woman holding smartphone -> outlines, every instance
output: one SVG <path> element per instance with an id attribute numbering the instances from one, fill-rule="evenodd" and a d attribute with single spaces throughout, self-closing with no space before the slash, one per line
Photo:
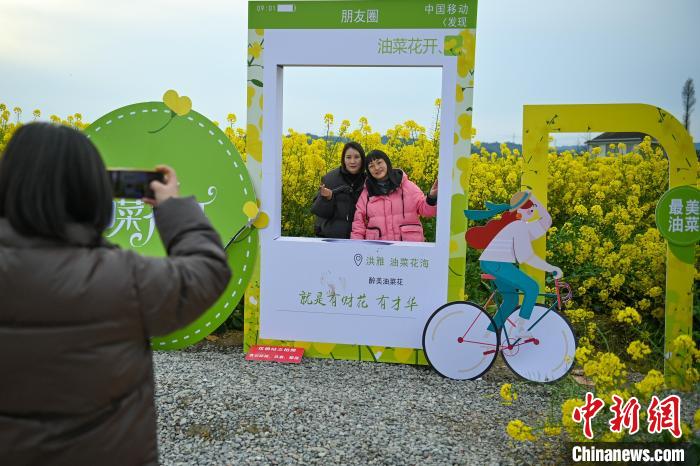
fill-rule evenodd
<path id="1" fill-rule="evenodd" d="M 316 215 L 315 234 L 320 237 L 349 239 L 355 211 L 355 206 L 365 183 L 365 152 L 359 143 L 351 141 L 345 144 L 341 153 L 341 165 L 323 176 L 320 188 L 311 208 L 311 212 Z"/>
<path id="2" fill-rule="evenodd" d="M 149 183 L 154 197 L 143 200 L 154 206 L 155 222 L 169 257 L 145 257 L 109 244 L 102 236 L 112 217 L 112 186 L 98 151 L 85 135 L 68 127 L 34 122 L 17 129 L 0 160 L 0 372 L 4 378 L 0 386 L 0 464 L 85 465 L 158 464 L 153 365 L 149 337 L 166 335 L 190 323 L 214 303 L 227 285 L 231 274 L 220 239 L 193 197 L 180 198 L 176 171 L 166 166 L 155 167 L 165 179 Z"/>

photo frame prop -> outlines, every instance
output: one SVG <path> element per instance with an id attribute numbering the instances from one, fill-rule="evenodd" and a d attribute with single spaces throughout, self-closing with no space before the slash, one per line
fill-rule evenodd
<path id="1" fill-rule="evenodd" d="M 548 170 L 548 138 L 550 133 L 576 132 L 633 131 L 643 132 L 655 138 L 665 150 L 669 161 L 669 189 L 695 187 L 698 182 L 698 163 L 691 136 L 676 118 L 664 109 L 646 104 L 574 104 L 570 105 L 525 105 L 523 112 L 523 153 L 526 157 L 522 179 L 523 184 L 532 186 L 539 199 L 547 205 L 547 179 L 544 175 Z M 665 350 L 664 367 L 666 381 L 672 386 L 679 386 L 681 380 L 673 374 L 678 361 L 669 348 L 670 343 L 679 335 L 692 335 L 692 328 L 694 264 L 682 258 L 694 255 L 694 242 L 681 239 L 680 244 L 668 243 L 666 259 L 665 322 Z M 534 242 L 536 252 L 543 258 L 545 254 L 545 238 Z M 533 269 L 527 272 L 543 281 L 543 273 Z"/>
<path id="2" fill-rule="evenodd" d="M 116 109 L 99 118 L 86 129 L 85 133 L 97 147 L 107 167 L 120 167 L 149 170 L 160 164 L 172 166 L 177 171 L 182 196 L 194 195 L 225 245 L 251 221 L 246 206 L 255 205 L 255 191 L 241 156 L 225 134 L 209 119 L 193 110 L 190 99 L 171 90 L 165 93 L 162 102 L 142 102 Z M 243 296 L 254 267 L 259 233 L 253 228 L 226 249 L 233 276 L 226 290 L 214 305 L 191 324 L 168 335 L 151 339 L 151 348 L 165 350 L 179 349 L 198 342 L 217 328 L 227 319 Z M 161 257 L 167 256 L 156 229 L 152 208 L 139 200 L 116 199 L 114 203 L 113 222 L 105 232 L 106 239 L 126 249 L 131 249 L 145 255 Z"/>
<path id="3" fill-rule="evenodd" d="M 463 280 L 466 252 L 463 238 L 466 227 L 463 211 L 467 203 L 473 91 L 476 0 L 451 3 L 390 0 L 381 2 L 337 1 L 249 2 L 249 26 L 247 95 L 248 99 L 246 162 L 263 207 L 270 217 L 270 227 L 260 232 L 260 248 L 255 271 L 246 293 L 244 327 L 244 351 L 257 344 L 305 347 L 305 356 L 313 357 L 421 364 L 427 363 L 421 349 L 422 330 L 431 313 L 446 302 L 464 299 Z M 402 243 L 281 237 L 282 92 L 285 66 L 426 66 L 442 68 L 439 171 L 436 243 Z"/>

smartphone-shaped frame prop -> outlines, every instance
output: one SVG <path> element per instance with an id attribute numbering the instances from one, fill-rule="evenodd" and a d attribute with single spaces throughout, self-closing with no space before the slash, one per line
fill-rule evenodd
<path id="1" fill-rule="evenodd" d="M 466 194 L 469 166 L 473 91 L 476 0 L 463 2 L 448 11 L 437 12 L 423 1 L 388 1 L 379 3 L 343 1 L 275 2 L 249 2 L 247 165 L 262 204 L 270 219 L 269 227 L 260 231 L 259 268 L 246 293 L 244 349 L 254 344 L 285 344 L 306 347 L 306 356 L 391 362 L 426 363 L 420 349 L 423 326 L 433 311 L 448 301 L 463 299 L 466 248 L 464 243 Z M 439 165 L 436 239 L 434 243 L 357 241 L 326 241 L 322 239 L 284 237 L 281 233 L 281 202 L 283 81 L 285 66 L 346 66 L 439 67 L 442 71 Z"/>

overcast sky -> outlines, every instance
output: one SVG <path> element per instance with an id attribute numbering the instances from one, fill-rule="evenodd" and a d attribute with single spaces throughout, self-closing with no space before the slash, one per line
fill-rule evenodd
<path id="1" fill-rule="evenodd" d="M 35 107 L 42 110 L 44 117 L 81 112 L 89 122 L 115 108 L 132 103 L 159 99 L 171 87 L 192 98 L 195 109 L 214 120 L 225 121 L 227 113 L 235 113 L 242 125 L 245 119 L 246 86 L 247 2 L 238 0 L 127 0 L 0 0 L 0 102 L 22 107 L 27 117 Z M 474 123 L 481 141 L 521 140 L 523 104 L 643 102 L 663 107 L 682 119 L 681 88 L 687 77 L 694 77 L 700 94 L 700 0 L 536 0 L 487 0 L 479 3 L 477 35 Z M 299 131 L 321 133 L 323 114 L 334 113 L 337 122 L 347 118 L 355 125 L 359 116 L 367 116 L 374 129 L 381 130 L 410 118 L 428 127 L 434 116 L 433 102 L 439 95 L 439 71 L 418 69 L 402 75 L 401 88 L 389 85 L 397 70 L 359 70 L 355 75 L 338 70 L 299 69 L 286 72 L 284 125 Z M 691 132 L 696 140 L 700 135 L 700 109 L 691 116 Z M 385 90 L 381 101 L 366 90 L 368 83 Z M 556 136 L 559 143 L 577 142 L 577 136 Z"/>

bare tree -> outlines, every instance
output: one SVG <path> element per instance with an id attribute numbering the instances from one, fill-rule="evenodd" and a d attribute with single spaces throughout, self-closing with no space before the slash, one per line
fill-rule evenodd
<path id="1" fill-rule="evenodd" d="M 690 114 L 693 112 L 696 101 L 694 83 L 692 78 L 688 78 L 685 83 L 682 90 L 682 99 L 683 103 L 684 115 L 683 119 L 686 130 L 689 130 L 690 122 Z"/>

